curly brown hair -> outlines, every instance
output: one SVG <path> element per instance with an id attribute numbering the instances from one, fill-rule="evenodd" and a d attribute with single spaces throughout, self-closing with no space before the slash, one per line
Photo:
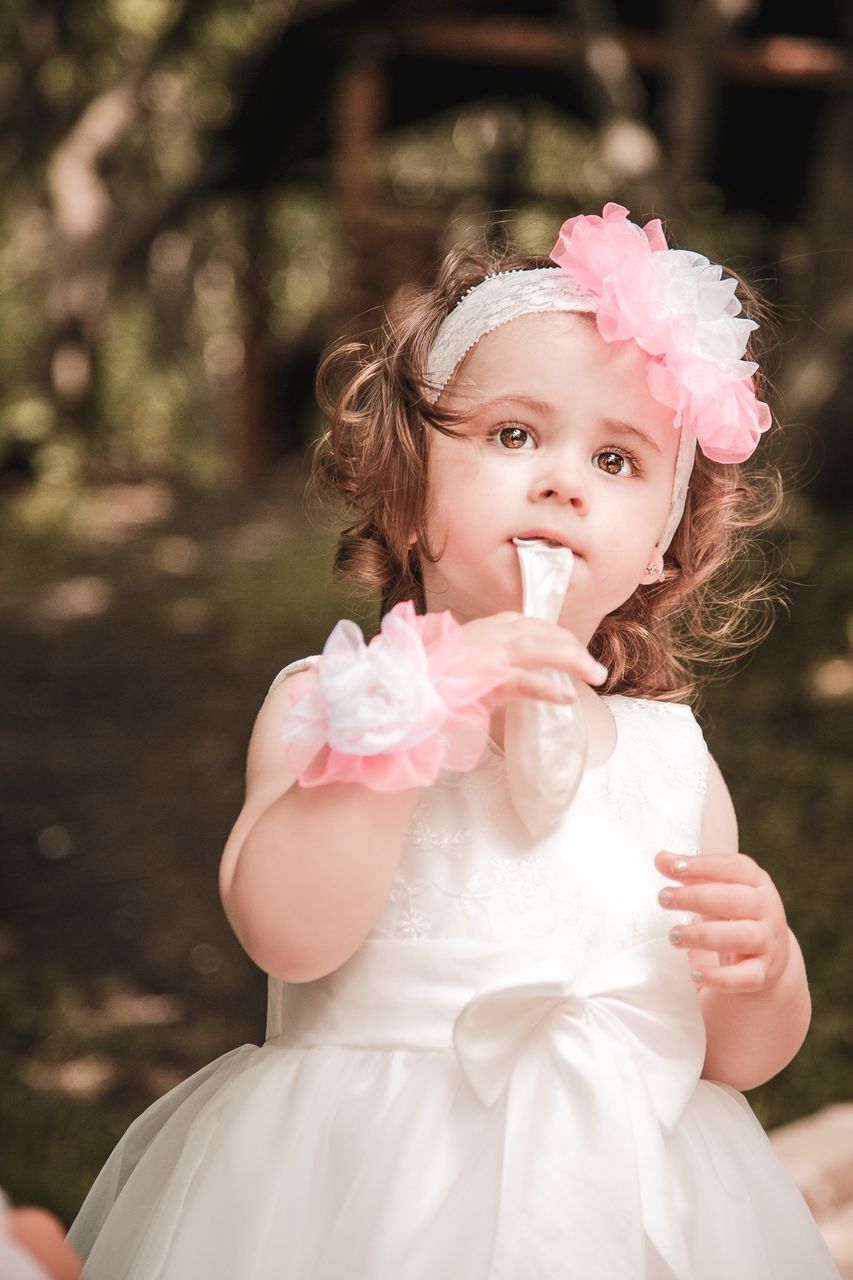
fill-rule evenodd
<path id="1" fill-rule="evenodd" d="M 425 609 L 421 569 L 422 557 L 432 558 L 425 531 L 427 460 L 431 431 L 457 436 L 463 417 L 431 402 L 425 380 L 428 355 L 442 321 L 467 290 L 496 271 L 553 265 L 545 258 L 513 255 L 508 250 L 479 253 L 456 249 L 444 259 L 433 288 L 409 295 L 387 313 L 381 328 L 369 342 L 338 342 L 325 354 L 317 373 L 317 396 L 329 422 L 315 446 L 311 484 L 312 491 L 342 500 L 347 524 L 339 536 L 335 571 L 380 594 L 382 614 L 402 600 L 412 599 L 418 612 Z M 715 675 L 762 640 L 772 624 L 773 604 L 780 599 L 764 544 L 757 536 L 777 519 L 783 502 L 779 469 L 767 462 L 747 466 L 715 463 L 697 452 L 684 514 L 665 557 L 665 575 L 662 582 L 639 589 L 619 608 L 603 619 L 588 648 L 610 671 L 602 692 L 675 700 L 694 697 L 700 675 Z M 763 311 L 752 292 L 741 281 L 739 289 L 748 315 Z"/>

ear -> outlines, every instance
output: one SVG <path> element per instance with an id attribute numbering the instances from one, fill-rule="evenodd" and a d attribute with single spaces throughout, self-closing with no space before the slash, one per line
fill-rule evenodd
<path id="1" fill-rule="evenodd" d="M 650 555 L 645 569 L 640 581 L 640 585 L 650 585 L 664 580 L 664 567 L 663 556 L 658 546 L 655 544 Z"/>

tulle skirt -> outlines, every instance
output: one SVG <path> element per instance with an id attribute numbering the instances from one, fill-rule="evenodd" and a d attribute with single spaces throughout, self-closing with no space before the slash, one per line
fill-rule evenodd
<path id="1" fill-rule="evenodd" d="M 90 1280 L 475 1280 L 817 1280 L 839 1277 L 807 1207 L 742 1095 L 728 1087 L 698 1079 L 703 1046 L 695 996 L 680 954 L 664 943 L 642 944 L 582 974 L 567 974 L 560 957 L 500 954 L 440 943 L 428 946 L 367 942 L 350 964 L 319 983 L 279 989 L 266 1045 L 241 1047 L 212 1063 L 154 1104 L 133 1124 L 105 1165 L 70 1232 Z"/>

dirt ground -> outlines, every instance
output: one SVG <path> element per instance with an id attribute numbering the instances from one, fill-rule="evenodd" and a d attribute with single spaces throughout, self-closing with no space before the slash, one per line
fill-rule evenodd
<path id="1" fill-rule="evenodd" d="M 0 620 L 2 631 L 0 755 L 4 790 L 0 868 L 0 952 L 3 956 L 0 1129 L 5 1131 L 0 1183 L 19 1199 L 40 1199 L 69 1217 L 109 1144 L 144 1103 L 221 1051 L 264 1037 L 265 983 L 232 936 L 218 900 L 216 874 L 220 852 L 241 804 L 245 752 L 253 721 L 272 677 L 288 661 L 320 644 L 339 601 L 328 583 L 331 539 L 304 521 L 301 473 L 284 471 L 256 495 L 233 497 L 176 491 L 163 485 L 109 485 L 92 497 L 82 529 L 7 542 Z"/>
<path id="2" fill-rule="evenodd" d="M 188 992 L 201 983 L 208 998 L 213 955 L 201 960 L 194 950 L 202 945 L 219 951 L 222 965 L 232 945 L 211 874 L 239 805 L 246 743 L 271 670 L 254 669 L 229 652 L 225 630 L 206 603 L 217 546 L 256 519 L 267 504 L 238 505 L 185 494 L 170 514 L 138 524 L 121 543 L 83 553 L 65 583 L 65 598 L 55 584 L 42 590 L 28 607 L 4 616 L 4 742 L 15 790 L 4 845 L 4 873 L 9 882 L 3 912 L 26 922 L 27 941 L 40 955 L 56 954 L 85 987 L 101 969 L 114 970 L 118 956 L 141 984 L 156 989 L 180 976 Z M 160 583 L 143 563 L 159 550 L 161 562 L 171 554 L 176 569 Z"/>

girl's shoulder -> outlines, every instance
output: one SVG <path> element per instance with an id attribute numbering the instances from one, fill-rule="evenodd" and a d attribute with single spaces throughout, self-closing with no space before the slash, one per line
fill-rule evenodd
<path id="1" fill-rule="evenodd" d="M 267 692 L 267 697 L 281 684 L 288 678 L 301 672 L 310 669 L 319 659 L 320 655 L 308 655 L 310 656 L 295 660 L 280 670 L 273 680 Z"/>

